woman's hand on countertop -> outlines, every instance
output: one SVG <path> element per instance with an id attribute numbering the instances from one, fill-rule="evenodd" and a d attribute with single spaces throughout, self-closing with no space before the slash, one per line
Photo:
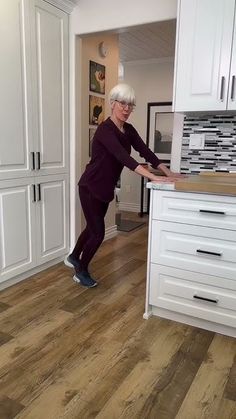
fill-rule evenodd
<path id="1" fill-rule="evenodd" d="M 188 176 L 185 174 L 177 173 L 170 171 L 170 173 L 166 176 L 169 177 L 178 179 L 180 178 L 184 178 Z"/>
<path id="2" fill-rule="evenodd" d="M 178 179 L 186 177 L 186 175 L 179 173 L 172 172 L 165 164 L 161 163 L 158 167 L 158 168 L 164 175 L 170 179 L 174 180 L 178 180 Z"/>
<path id="3" fill-rule="evenodd" d="M 171 183 L 175 182 L 179 180 L 187 177 L 187 175 L 178 173 L 176 173 L 169 171 L 168 176 L 155 176 L 155 180 L 154 178 L 153 182 L 166 183 Z"/>
<path id="4" fill-rule="evenodd" d="M 176 181 L 175 182 L 188 177 L 186 174 L 177 173 L 173 172 L 170 172 L 170 174 L 168 174 L 167 178 L 171 179 L 172 181 Z"/>
<path id="5" fill-rule="evenodd" d="M 152 180 L 152 182 L 157 183 L 171 183 L 176 181 L 176 178 L 169 177 L 165 176 L 155 176 L 155 179 Z"/>

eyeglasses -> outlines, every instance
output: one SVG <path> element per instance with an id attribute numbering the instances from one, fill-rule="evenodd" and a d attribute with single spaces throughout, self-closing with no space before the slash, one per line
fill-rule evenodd
<path id="1" fill-rule="evenodd" d="M 124 101 L 120 101 L 116 100 L 116 101 L 122 109 L 126 109 L 124 108 L 128 107 L 128 109 L 132 111 L 135 107 L 135 104 L 128 103 Z"/>

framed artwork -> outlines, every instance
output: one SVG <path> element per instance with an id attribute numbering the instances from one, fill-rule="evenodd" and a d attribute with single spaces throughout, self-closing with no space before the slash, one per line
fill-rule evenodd
<path id="1" fill-rule="evenodd" d="M 102 122 L 104 121 L 105 113 L 105 100 L 104 98 L 92 95 L 89 95 L 89 124 L 92 125 L 98 125 Z"/>
<path id="2" fill-rule="evenodd" d="M 105 93 L 105 66 L 100 64 L 93 61 L 90 61 L 90 87 L 89 85 L 90 91 L 103 94 Z"/>
<path id="3" fill-rule="evenodd" d="M 147 144 L 152 151 L 162 160 L 167 163 L 170 162 L 171 156 L 172 140 L 173 134 L 174 112 L 172 112 L 172 102 L 148 102 L 147 119 Z"/>
<path id="4" fill-rule="evenodd" d="M 92 145 L 93 138 L 96 131 L 96 128 L 89 128 L 89 157 L 91 157 L 91 153 Z"/>

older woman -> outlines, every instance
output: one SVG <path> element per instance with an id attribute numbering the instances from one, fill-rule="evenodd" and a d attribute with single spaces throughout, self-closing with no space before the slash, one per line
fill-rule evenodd
<path id="1" fill-rule="evenodd" d="M 111 116 L 99 125 L 93 138 L 91 159 L 86 168 L 79 182 L 79 194 L 82 207 L 87 224 L 85 229 L 80 235 L 74 249 L 65 262 L 75 268 L 74 280 L 87 287 L 94 287 L 98 283 L 89 275 L 88 266 L 91 260 L 104 239 L 105 229 L 105 224 L 104 220 L 109 204 L 114 199 L 114 190 L 122 170 L 125 166 L 140 175 L 146 177 L 152 181 L 165 181 L 166 178 L 156 176 L 130 156 L 132 147 L 154 168 L 158 168 L 162 173 L 168 177 L 180 176 L 171 172 L 145 144 L 133 126 L 126 122 L 135 106 L 135 94 L 133 88 L 126 84 L 117 84 L 110 92 Z"/>

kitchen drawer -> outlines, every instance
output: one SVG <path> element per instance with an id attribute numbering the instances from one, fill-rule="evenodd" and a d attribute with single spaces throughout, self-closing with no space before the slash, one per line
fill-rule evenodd
<path id="1" fill-rule="evenodd" d="M 233 327 L 236 327 L 236 291 L 229 290 L 214 286 L 202 284 L 194 281 L 194 277 L 186 271 L 164 267 L 159 265 L 151 264 L 150 269 L 149 302 L 151 305 L 194 317 Z M 219 280 L 216 277 L 216 282 Z M 203 278 L 202 282 L 206 281 Z"/>
<path id="2" fill-rule="evenodd" d="M 184 193 L 172 191 L 157 191 L 153 190 L 153 205 L 152 218 L 165 221 L 171 221 L 189 224 L 220 228 L 232 230 L 236 230 L 236 197 L 224 196 L 217 196 L 213 194 Z"/>
<path id="3" fill-rule="evenodd" d="M 234 280 L 236 281 L 236 231 L 209 228 L 178 223 L 165 222 L 153 220 L 151 224 L 151 235 L 150 258 L 151 262 L 166 266 L 175 267 L 181 269 L 218 276 Z"/>

